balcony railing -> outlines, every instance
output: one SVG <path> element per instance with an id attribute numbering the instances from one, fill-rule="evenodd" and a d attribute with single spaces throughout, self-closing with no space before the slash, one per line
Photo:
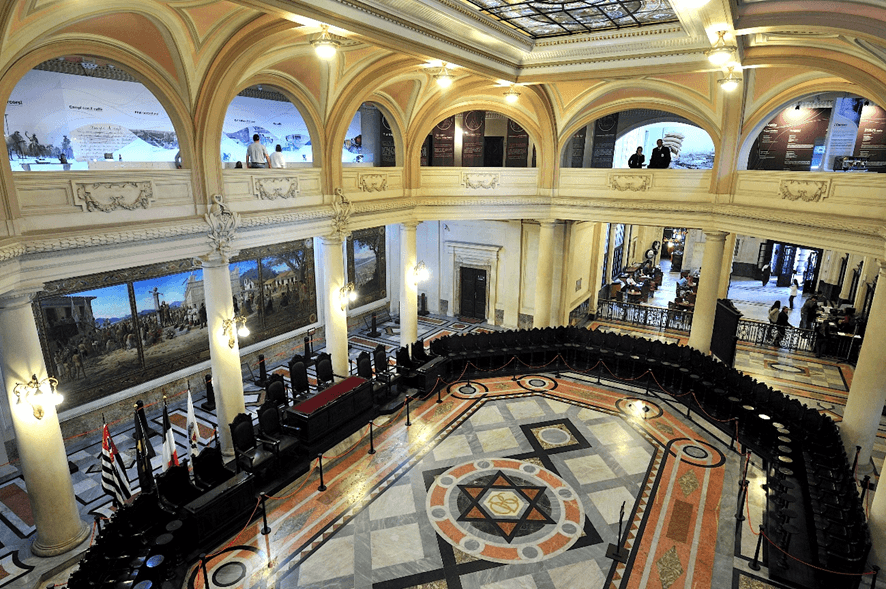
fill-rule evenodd
<path id="1" fill-rule="evenodd" d="M 693 312 L 689 310 L 666 308 L 608 300 L 598 303 L 596 319 L 600 320 L 621 322 L 633 325 L 655 329 L 661 331 L 675 331 L 688 333 L 691 328 Z"/>

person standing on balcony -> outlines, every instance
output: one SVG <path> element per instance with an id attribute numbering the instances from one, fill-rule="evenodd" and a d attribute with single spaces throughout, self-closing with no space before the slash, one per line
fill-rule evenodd
<path id="1" fill-rule="evenodd" d="M 270 161 L 268 153 L 264 146 L 260 142 L 260 138 L 258 134 L 253 134 L 253 142 L 247 148 L 246 158 L 247 168 L 264 168 L 270 166 Z"/>
<path id="2" fill-rule="evenodd" d="M 652 151 L 648 168 L 662 168 L 660 169 L 668 168 L 671 162 L 671 153 L 669 148 L 663 144 L 662 139 L 658 139 L 656 147 Z"/>
<path id="3" fill-rule="evenodd" d="M 280 144 L 276 144 L 275 152 L 271 154 L 270 159 L 270 168 L 280 169 L 285 168 L 285 163 L 282 152 L 282 148 Z"/>
<path id="4" fill-rule="evenodd" d="M 631 155 L 628 161 L 629 168 L 642 168 L 645 161 L 645 157 L 642 153 L 642 147 L 637 147 L 635 154 Z"/>

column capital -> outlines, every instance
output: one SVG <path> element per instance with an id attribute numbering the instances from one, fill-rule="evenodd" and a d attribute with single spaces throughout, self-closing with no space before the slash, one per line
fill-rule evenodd
<path id="1" fill-rule="evenodd" d="M 230 263 L 229 257 L 214 249 L 212 252 L 203 256 L 193 258 L 194 267 L 201 267 L 205 269 L 210 268 L 215 268 L 225 266 Z M 231 255 L 235 255 L 238 252 L 232 252 Z"/>
<path id="2" fill-rule="evenodd" d="M 538 222 L 538 224 L 542 227 L 551 227 L 555 225 L 556 225 L 557 221 L 556 219 L 540 219 L 536 221 Z"/>
<path id="3" fill-rule="evenodd" d="M 881 258 L 877 258 L 876 261 L 877 264 L 879 269 L 878 271 L 878 275 L 882 277 L 882 276 L 886 276 L 886 259 Z"/>
<path id="4" fill-rule="evenodd" d="M 706 240 L 725 241 L 725 239 L 730 233 L 726 231 L 716 230 L 703 230 Z"/>
<path id="5" fill-rule="evenodd" d="M 336 234 L 327 235 L 319 236 L 322 245 L 326 247 L 330 247 L 342 244 L 346 238 Z"/>
<path id="6" fill-rule="evenodd" d="M 9 310 L 32 304 L 39 289 L 31 289 L 29 290 L 18 290 L 0 294 L 0 311 Z"/>
<path id="7" fill-rule="evenodd" d="M 410 220 L 408 221 L 403 221 L 400 223 L 401 227 L 401 230 L 416 230 L 422 221 Z"/>

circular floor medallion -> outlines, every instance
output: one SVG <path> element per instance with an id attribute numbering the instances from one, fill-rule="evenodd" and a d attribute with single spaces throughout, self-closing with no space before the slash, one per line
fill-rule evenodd
<path id="1" fill-rule="evenodd" d="M 537 392 L 538 391 L 542 391 L 553 390 L 557 388 L 557 382 L 553 379 L 545 376 L 537 375 L 527 375 L 520 378 L 518 381 L 519 386 L 525 390 Z"/>
<path id="2" fill-rule="evenodd" d="M 561 429 L 557 428 L 546 428 L 538 432 L 538 435 L 543 441 L 555 446 L 563 445 L 570 442 L 571 438 L 569 434 Z"/>
<path id="3" fill-rule="evenodd" d="M 426 511 L 432 524 L 440 536 L 454 546 L 484 560 L 501 563 L 535 562 L 549 558 L 566 550 L 580 537 L 585 517 L 583 507 L 571 487 L 554 473 L 536 465 L 515 460 L 498 458 L 464 463 L 451 468 L 438 477 L 429 490 Z M 452 485 L 439 484 L 445 477 L 455 481 Z M 446 517 L 437 517 L 445 511 Z"/>
<path id="4" fill-rule="evenodd" d="M 773 369 L 778 371 L 796 374 L 805 374 L 805 371 L 802 369 L 794 366 L 783 364 L 776 362 L 772 362 L 769 366 Z"/>
<path id="5" fill-rule="evenodd" d="M 229 587 L 238 583 L 245 578 L 247 571 L 247 567 L 241 562 L 237 561 L 233 561 L 224 564 L 213 571 L 212 576 L 212 583 L 219 587 Z"/>
<path id="6" fill-rule="evenodd" d="M 683 452 L 688 455 L 692 457 L 697 459 L 701 459 L 706 458 L 709 454 L 706 450 L 698 446 L 687 446 L 683 448 Z"/>

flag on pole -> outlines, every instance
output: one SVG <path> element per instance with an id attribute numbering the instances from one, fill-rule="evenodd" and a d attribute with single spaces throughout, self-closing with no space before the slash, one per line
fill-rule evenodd
<path id="1" fill-rule="evenodd" d="M 179 465 L 179 461 L 175 444 L 174 435 L 170 422 L 168 412 L 168 408 L 164 399 L 163 416 L 163 421 L 162 468 L 165 472 L 169 467 Z"/>
<path id="2" fill-rule="evenodd" d="M 132 495 L 131 489 L 116 447 L 111 438 L 107 424 L 103 424 L 103 432 L 101 461 L 102 483 L 102 489 L 113 497 L 115 504 L 121 508 Z"/>
<path id="3" fill-rule="evenodd" d="M 151 455 L 155 454 L 142 428 L 142 422 L 137 409 L 135 415 L 135 425 L 134 436 L 136 444 L 137 468 L 139 481 L 142 493 L 151 493 L 154 489 L 153 469 L 151 463 Z"/>
<path id="4" fill-rule="evenodd" d="M 199 452 L 199 434 L 190 389 L 188 389 L 187 406 L 187 429 L 191 456 L 197 456 Z"/>

